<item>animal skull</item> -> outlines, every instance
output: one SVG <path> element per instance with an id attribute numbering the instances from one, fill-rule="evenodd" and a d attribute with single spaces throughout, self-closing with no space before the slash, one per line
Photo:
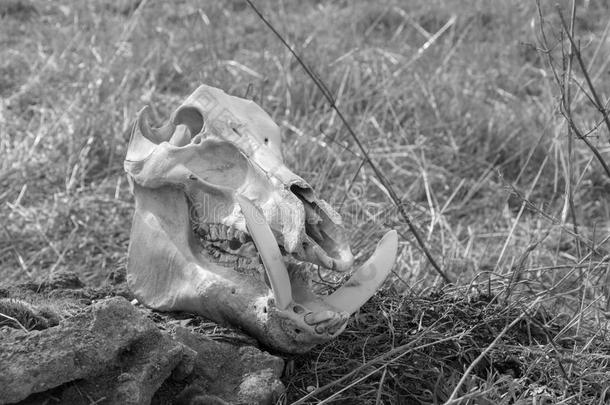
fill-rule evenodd
<path id="1" fill-rule="evenodd" d="M 163 311 L 188 311 L 241 328 L 269 347 L 285 352 L 300 353 L 337 336 L 344 330 L 348 318 L 376 292 L 392 268 L 397 250 L 396 231 L 389 231 L 382 239 L 372 257 L 359 268 L 343 286 L 330 295 L 323 296 L 313 293 L 308 273 L 313 264 L 337 271 L 351 270 L 353 259 L 339 215 L 325 201 L 318 199 L 309 185 L 285 166 L 282 160 L 279 128 L 255 102 L 227 95 L 222 90 L 202 85 L 172 115 L 167 124 L 152 129 L 147 122 L 147 107 L 142 110 L 134 124 L 124 166 L 130 177 L 136 205 L 130 240 L 127 281 L 129 286 L 140 302 L 151 308 Z"/>

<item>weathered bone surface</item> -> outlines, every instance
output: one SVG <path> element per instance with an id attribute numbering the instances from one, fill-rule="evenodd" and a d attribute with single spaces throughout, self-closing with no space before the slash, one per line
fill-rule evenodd
<path id="1" fill-rule="evenodd" d="M 269 347 L 286 352 L 305 352 L 315 345 L 332 339 L 344 330 L 348 317 L 374 294 L 386 278 L 393 265 L 397 249 L 397 233 L 391 230 L 383 237 L 373 255 L 344 285 L 331 295 L 321 296 L 311 291 L 309 273 L 313 264 L 335 271 L 351 271 L 353 258 L 339 215 L 324 201 L 317 197 L 308 183 L 287 168 L 282 159 L 279 128 L 263 110 L 253 102 L 228 95 L 221 90 L 204 85 L 198 88 L 173 114 L 164 126 L 153 129 L 147 121 L 147 108 L 142 110 L 134 124 L 124 166 L 132 180 L 136 203 L 129 250 L 128 284 L 140 302 L 149 307 L 164 311 L 188 311 L 241 328 Z"/>

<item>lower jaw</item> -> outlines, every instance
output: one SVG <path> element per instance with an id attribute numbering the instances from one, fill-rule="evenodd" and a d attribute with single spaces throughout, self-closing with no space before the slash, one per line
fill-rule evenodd
<path id="1" fill-rule="evenodd" d="M 216 297 L 214 307 L 223 309 L 221 314 L 209 314 L 213 318 L 220 316 L 228 324 L 243 329 L 272 351 L 297 354 L 309 351 L 316 345 L 327 342 L 335 337 L 343 331 L 344 326 L 340 328 L 333 334 L 320 334 L 315 332 L 315 325 L 309 325 L 305 323 L 303 314 L 291 313 L 292 309 L 280 310 L 274 306 L 274 299 L 270 290 L 267 295 L 261 295 L 257 297 L 249 297 L 242 291 L 237 291 L 233 288 L 223 288 L 224 291 L 208 291 L 202 296 Z M 225 252 L 205 240 L 202 247 L 208 259 L 230 271 L 235 269 L 243 276 L 253 278 L 252 283 L 262 284 L 269 289 L 263 265 L 258 257 L 244 257 Z M 312 264 L 304 263 L 289 267 L 289 273 L 293 285 L 302 285 L 307 284 L 308 277 L 302 272 Z M 219 306 L 219 297 L 230 297 Z M 304 307 L 308 307 L 307 303 L 294 303 Z M 291 258 L 284 257 L 285 261 L 294 262 Z M 241 301 L 241 305 L 236 306 L 236 301 Z M 244 267 L 244 261 L 249 264 Z M 212 308 L 211 304 L 204 306 Z"/>
<path id="2" fill-rule="evenodd" d="M 275 305 L 273 296 L 270 291 L 256 296 L 252 295 L 252 290 L 247 291 L 229 283 L 224 285 L 208 285 L 203 295 L 208 298 L 208 302 L 199 302 L 199 313 L 207 312 L 204 308 L 212 310 L 208 315 L 211 319 L 221 320 L 225 323 L 242 330 L 255 338 L 270 351 L 294 354 L 309 352 L 314 346 L 329 341 L 342 332 L 346 325 L 344 325 L 332 334 L 320 334 L 315 332 L 315 326 L 308 325 L 304 320 L 304 314 L 292 313 L 292 309 L 280 310 Z M 297 303 L 306 307 L 307 303 Z M 252 283 L 259 282 L 253 279 Z M 252 276 L 242 275 L 247 278 Z M 259 293 L 263 292 L 258 288 Z"/>

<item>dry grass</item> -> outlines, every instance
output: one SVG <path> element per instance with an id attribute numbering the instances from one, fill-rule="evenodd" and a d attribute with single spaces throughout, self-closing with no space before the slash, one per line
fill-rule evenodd
<path id="1" fill-rule="evenodd" d="M 286 376 L 288 403 L 401 404 L 463 403 L 484 404 L 545 403 L 600 403 L 610 385 L 608 367 L 610 344 L 600 335 L 585 341 L 583 335 L 593 332 L 566 326 L 566 319 L 551 316 L 536 302 L 499 303 L 494 297 L 482 294 L 468 294 L 465 288 L 423 296 L 403 296 L 390 291 L 368 303 L 338 340 L 307 355 L 295 358 L 291 364 L 294 374 Z"/>
<path id="2" fill-rule="evenodd" d="M 457 286 L 440 291 L 441 279 L 427 263 L 377 178 L 364 162 L 337 116 L 288 51 L 271 34 L 244 2 L 68 1 L 8 0 L 0 3 L 0 283 L 40 279 L 63 268 L 78 272 L 88 283 L 100 283 L 125 260 L 133 202 L 122 169 L 127 124 L 144 104 L 151 103 L 159 122 L 201 81 L 256 100 L 283 126 L 285 161 L 344 214 L 358 261 L 368 257 L 381 233 L 393 227 L 401 234 L 400 254 L 391 289 L 370 303 L 340 340 L 308 356 L 295 359 L 293 373 L 286 377 L 289 400 L 296 400 L 314 386 L 310 404 L 338 393 L 330 402 L 404 403 L 456 401 L 466 403 L 539 403 L 544 396 L 556 403 L 604 403 L 608 378 L 607 316 L 608 312 L 610 209 L 607 199 L 610 181 L 588 147 L 569 134 L 559 101 L 569 83 L 571 117 L 604 159 L 609 159 L 609 136 L 599 112 L 591 103 L 582 70 L 575 61 L 569 71 L 564 63 L 569 46 L 553 4 L 542 2 L 549 53 L 541 52 L 540 22 L 534 1 L 497 2 L 492 6 L 484 0 L 351 2 L 260 2 L 259 7 L 327 84 L 361 141 L 394 187 L 436 259 Z M 589 0 L 576 9 L 574 32 L 594 87 L 607 108 L 609 92 L 608 6 L 602 0 Z M 552 54 L 564 86 L 559 88 L 547 62 Z M 569 22 L 570 3 L 561 1 Z"/>

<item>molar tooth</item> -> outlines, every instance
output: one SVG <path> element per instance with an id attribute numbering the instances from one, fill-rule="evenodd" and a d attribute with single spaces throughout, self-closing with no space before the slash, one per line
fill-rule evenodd
<path id="1" fill-rule="evenodd" d="M 243 244 L 245 244 L 249 242 L 250 240 L 249 236 L 245 233 L 240 231 L 237 232 L 239 232 L 238 237 L 239 237 L 239 241 Z"/>
<path id="2" fill-rule="evenodd" d="M 198 224 L 198 233 L 203 236 L 207 237 L 209 234 L 209 225 L 204 223 L 200 224 Z"/>
<path id="3" fill-rule="evenodd" d="M 218 236 L 218 228 L 216 224 L 209 224 L 209 235 L 211 240 L 215 240 L 219 239 Z"/>
<path id="4" fill-rule="evenodd" d="M 218 224 L 218 227 L 219 239 L 227 239 L 227 231 L 228 227 L 227 226 L 222 224 Z"/>

